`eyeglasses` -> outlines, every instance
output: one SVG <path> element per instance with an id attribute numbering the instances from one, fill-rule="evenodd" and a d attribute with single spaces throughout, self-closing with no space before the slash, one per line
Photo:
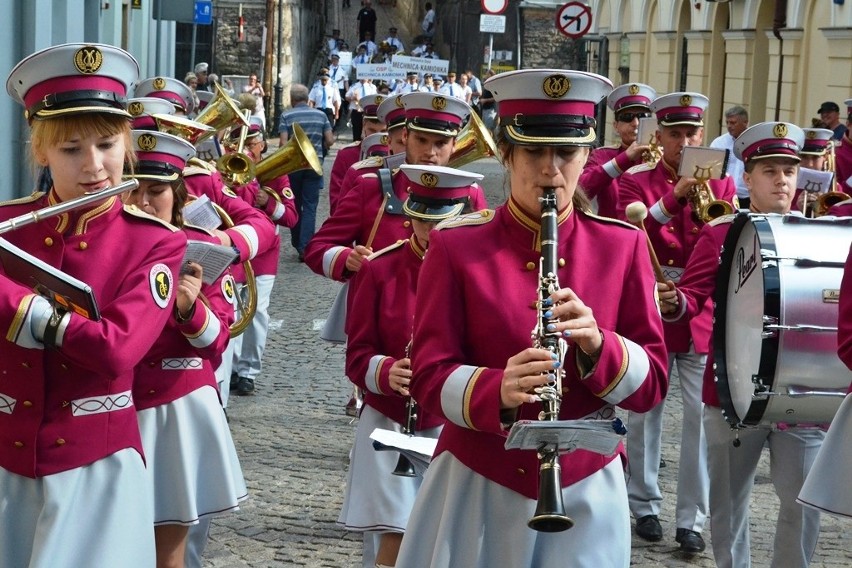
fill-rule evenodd
<path id="1" fill-rule="evenodd" d="M 649 118 L 653 115 L 649 112 L 638 112 L 634 113 L 621 113 L 616 116 L 616 121 L 628 123 L 633 121 L 634 119 Z"/>

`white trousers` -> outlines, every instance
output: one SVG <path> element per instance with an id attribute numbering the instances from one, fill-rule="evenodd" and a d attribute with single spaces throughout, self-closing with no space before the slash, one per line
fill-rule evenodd
<path id="1" fill-rule="evenodd" d="M 677 490 L 676 527 L 702 532 L 708 513 L 708 490 L 709 486 L 706 443 L 701 417 L 703 412 L 702 391 L 703 376 L 707 355 L 695 353 L 692 346 L 689 353 L 669 354 L 669 378 L 676 363 L 680 382 L 683 408 Z M 664 408 L 664 401 L 647 413 L 629 412 L 627 440 L 628 468 L 627 489 L 631 512 L 636 519 L 648 515 L 660 515 L 662 496 L 658 481 Z"/>
<path id="2" fill-rule="evenodd" d="M 257 308 L 251 323 L 242 334 L 233 340 L 235 344 L 233 370 L 237 375 L 254 380 L 260 375 L 262 364 L 262 358 L 267 340 L 269 320 L 269 308 L 275 277 L 274 275 L 260 275 L 256 277 L 257 297 Z"/>
<path id="3" fill-rule="evenodd" d="M 734 434 L 718 408 L 708 406 L 705 410 L 704 421 L 708 445 L 710 477 L 711 538 L 715 561 L 719 568 L 747 568 L 751 565 L 749 530 L 749 505 L 756 472 L 763 447 L 768 444 L 770 455 L 770 476 L 780 504 L 775 533 L 772 568 L 784 568 L 807 567 L 814 552 L 819 534 L 820 515 L 818 511 L 798 504 L 796 499 L 826 434 L 817 428 L 793 428 L 778 430 L 768 427 L 753 427 L 739 430 L 740 447 L 733 447 Z"/>

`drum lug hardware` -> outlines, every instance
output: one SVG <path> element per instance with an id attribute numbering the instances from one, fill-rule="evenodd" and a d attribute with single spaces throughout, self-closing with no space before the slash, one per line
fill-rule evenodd
<path id="1" fill-rule="evenodd" d="M 766 397 L 775 394 L 769 391 L 770 387 L 766 383 L 762 377 L 758 375 L 752 375 L 752 382 L 754 386 L 754 397 Z"/>
<path id="2" fill-rule="evenodd" d="M 762 319 L 763 319 L 763 330 L 761 333 L 761 337 L 764 339 L 777 337 L 778 322 L 779 322 L 778 318 L 773 316 L 764 315 Z"/>

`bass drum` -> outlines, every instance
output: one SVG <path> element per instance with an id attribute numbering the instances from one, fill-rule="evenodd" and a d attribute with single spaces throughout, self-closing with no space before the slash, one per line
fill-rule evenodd
<path id="1" fill-rule="evenodd" d="M 852 241 L 852 217 L 811 219 L 790 215 L 742 213 L 735 218 L 724 243 L 716 287 L 714 315 L 714 372 L 718 394 L 726 420 L 733 426 L 779 423 L 830 423 L 844 397 L 852 377 L 837 355 L 838 299 L 844 264 Z"/>

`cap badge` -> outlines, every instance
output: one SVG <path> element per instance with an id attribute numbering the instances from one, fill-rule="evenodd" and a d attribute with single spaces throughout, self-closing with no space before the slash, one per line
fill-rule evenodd
<path id="1" fill-rule="evenodd" d="M 376 96 L 375 99 L 375 104 L 378 105 L 382 103 L 385 99 L 385 97 L 381 96 Z"/>
<path id="2" fill-rule="evenodd" d="M 692 97 L 689 95 L 682 95 L 679 100 L 679 104 L 684 107 L 690 106 L 692 102 Z"/>
<path id="3" fill-rule="evenodd" d="M 404 106 L 401 100 L 401 97 L 397 96 L 394 101 L 397 108 L 404 108 Z"/>
<path id="4" fill-rule="evenodd" d="M 87 46 L 81 48 L 75 52 L 74 59 L 75 68 L 81 73 L 86 74 L 94 74 L 99 70 L 103 62 L 103 54 L 97 47 L 91 46 Z"/>
<path id="5" fill-rule="evenodd" d="M 159 90 L 163 90 L 166 86 L 166 81 L 164 78 L 160 77 L 156 77 L 153 81 L 152 85 L 154 89 Z"/>
<path id="6" fill-rule="evenodd" d="M 636 96 L 639 92 L 639 86 L 635 84 L 631 84 L 628 89 L 628 94 Z"/>
<path id="7" fill-rule="evenodd" d="M 433 188 L 437 186 L 438 182 L 438 178 L 435 174 L 429 173 L 421 173 L 420 180 L 422 185 L 429 188 Z"/>
<path id="8" fill-rule="evenodd" d="M 380 141 L 381 145 L 387 145 L 388 143 L 388 136 L 389 135 L 386 134 L 382 135 Z"/>
<path id="9" fill-rule="evenodd" d="M 156 137 L 151 134 L 141 134 L 137 139 L 137 144 L 140 150 L 145 151 L 150 151 L 154 149 L 157 145 L 157 141 Z"/>
<path id="10" fill-rule="evenodd" d="M 549 98 L 554 99 L 558 99 L 562 97 L 570 90 L 571 86 L 570 80 L 567 76 L 556 74 L 547 77 L 543 80 L 542 87 L 544 94 Z"/>
<path id="11" fill-rule="evenodd" d="M 807 132 L 806 130 L 806 137 L 809 139 L 815 139 L 817 135 L 817 132 L 812 130 L 808 130 Z"/>
<path id="12" fill-rule="evenodd" d="M 439 96 L 433 98 L 432 103 L 432 108 L 439 111 L 445 109 L 447 105 L 447 99 L 443 97 Z"/>
<path id="13" fill-rule="evenodd" d="M 777 138 L 785 138 L 788 133 L 788 129 L 786 124 L 782 123 L 777 123 L 773 128 L 773 135 Z"/>
<path id="14" fill-rule="evenodd" d="M 133 101 L 128 106 L 128 111 L 132 116 L 136 117 L 141 115 L 144 111 L 144 104 L 138 101 Z"/>

